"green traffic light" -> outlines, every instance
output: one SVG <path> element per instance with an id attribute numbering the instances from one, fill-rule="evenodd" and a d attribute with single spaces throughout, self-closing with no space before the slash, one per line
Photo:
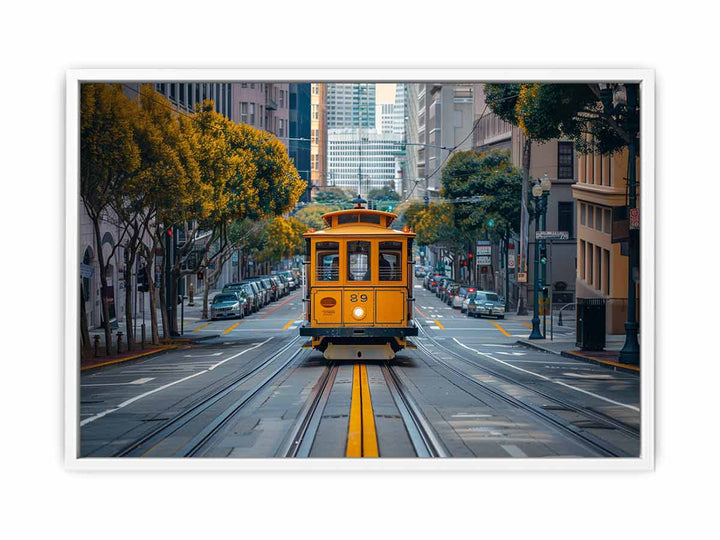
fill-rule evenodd
<path id="1" fill-rule="evenodd" d="M 492 219 L 488 220 L 488 224 L 487 222 L 488 227 L 493 227 L 495 223 L 494 220 L 495 219 Z"/>

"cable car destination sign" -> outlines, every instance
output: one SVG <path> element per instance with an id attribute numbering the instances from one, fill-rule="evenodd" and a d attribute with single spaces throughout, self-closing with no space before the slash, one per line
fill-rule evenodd
<path id="1" fill-rule="evenodd" d="M 569 231 L 536 231 L 535 236 L 535 240 L 569 240 Z"/>

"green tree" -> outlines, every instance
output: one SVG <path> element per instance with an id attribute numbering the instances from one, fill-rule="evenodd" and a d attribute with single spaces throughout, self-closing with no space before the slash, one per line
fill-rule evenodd
<path id="1" fill-rule="evenodd" d="M 326 224 L 322 218 L 323 215 L 330 212 L 342 209 L 340 206 L 327 204 L 310 203 L 297 210 L 292 216 L 310 228 L 318 230 L 325 228 Z"/>
<path id="2" fill-rule="evenodd" d="M 315 202 L 322 204 L 339 205 L 342 209 L 348 206 L 353 197 L 339 187 L 326 187 L 316 193 Z"/>
<path id="3" fill-rule="evenodd" d="M 119 85 L 97 84 L 85 84 L 81 86 L 80 123 L 80 197 L 93 226 L 100 277 L 101 301 L 105 338 L 106 354 L 111 354 L 111 338 L 109 304 L 107 300 L 108 292 L 108 269 L 115 252 L 124 239 L 127 228 L 122 230 L 109 255 L 104 252 L 100 229 L 102 221 L 108 220 L 113 201 L 127 193 L 128 181 L 136 174 L 141 164 L 141 151 L 135 138 L 135 133 L 139 116 L 138 105 L 124 95 Z M 84 327 L 83 334 L 87 338 L 87 321 L 80 321 Z"/>

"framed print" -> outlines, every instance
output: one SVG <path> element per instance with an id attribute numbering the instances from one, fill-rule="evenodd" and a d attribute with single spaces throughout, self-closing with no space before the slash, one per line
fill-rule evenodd
<path id="1" fill-rule="evenodd" d="M 67 73 L 65 423 L 66 465 L 72 469 L 533 470 L 650 470 L 654 463 L 654 72 L 636 69 L 342 69 L 130 70 L 72 70 Z"/>

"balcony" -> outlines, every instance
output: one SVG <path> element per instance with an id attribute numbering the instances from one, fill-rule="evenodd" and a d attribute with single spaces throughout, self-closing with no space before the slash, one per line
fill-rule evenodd
<path id="1" fill-rule="evenodd" d="M 278 107 L 277 102 L 273 100 L 268 98 L 266 102 L 266 109 L 274 111 L 278 109 Z"/>

